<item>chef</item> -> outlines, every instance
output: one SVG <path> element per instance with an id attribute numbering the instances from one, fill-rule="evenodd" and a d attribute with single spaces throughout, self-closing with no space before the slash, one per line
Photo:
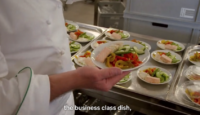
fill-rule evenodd
<path id="1" fill-rule="evenodd" d="M 76 70 L 75 69 L 70 57 L 68 38 L 66 31 L 62 9 L 62 3 L 58 0 L 0 0 L 0 73 L 0 115 L 73 115 L 75 111 L 64 111 L 64 105 L 73 106 L 74 104 L 72 90 L 76 89 L 85 88 L 107 91 L 122 78 L 130 72 L 121 72 L 121 70 L 117 68 L 102 69 L 102 70 L 95 67 L 82 67 Z"/>

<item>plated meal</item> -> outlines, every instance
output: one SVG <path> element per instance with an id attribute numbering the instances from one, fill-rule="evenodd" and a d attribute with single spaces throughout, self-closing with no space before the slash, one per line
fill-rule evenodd
<path id="1" fill-rule="evenodd" d="M 91 52 L 89 51 L 85 51 L 87 52 L 80 54 L 82 55 L 76 55 L 74 60 L 77 65 L 82 66 L 95 66 L 91 59 Z"/>
<path id="2" fill-rule="evenodd" d="M 193 51 L 189 53 L 188 56 L 188 60 L 192 63 L 198 66 L 200 66 L 200 52 L 198 51 Z"/>
<path id="3" fill-rule="evenodd" d="M 90 33 L 85 32 L 80 30 L 75 31 L 77 32 L 70 32 L 70 39 L 74 41 L 81 42 L 88 42 L 92 40 L 93 38 L 94 40 L 94 35 Z"/>
<path id="4" fill-rule="evenodd" d="M 200 86 L 196 84 L 197 85 L 192 85 L 186 86 L 185 91 L 185 93 L 188 99 L 195 104 L 199 106 L 200 106 Z"/>
<path id="5" fill-rule="evenodd" d="M 153 52 L 152 52 L 151 56 L 155 61 L 165 64 L 176 64 L 180 63 L 182 59 L 180 55 L 171 51 L 167 50 L 157 50 Z"/>
<path id="6" fill-rule="evenodd" d="M 108 40 L 100 40 L 92 42 L 91 47 L 94 49 L 101 45 L 109 42 Z"/>
<path id="7" fill-rule="evenodd" d="M 132 76 L 131 77 L 131 73 L 127 75 L 118 82 L 117 84 L 122 84 L 126 83 L 131 80 Z"/>
<path id="8" fill-rule="evenodd" d="M 132 70 L 137 68 L 139 67 L 148 61 L 149 57 L 149 52 L 148 50 L 144 51 L 143 48 L 145 48 L 141 45 L 133 42 L 126 41 L 123 41 L 119 42 L 110 42 L 102 45 L 95 49 L 92 53 L 92 59 L 96 66 L 100 67 L 101 68 L 112 67 L 116 67 L 120 68 L 124 71 Z"/>
<path id="9" fill-rule="evenodd" d="M 67 32 L 70 32 L 78 30 L 79 28 L 78 24 L 75 23 L 71 21 L 65 21 L 65 24 Z"/>
<path id="10" fill-rule="evenodd" d="M 190 66 L 190 67 L 186 69 L 185 74 L 183 75 L 187 76 L 185 77 L 192 81 L 200 81 L 200 67 L 193 65 L 194 66 Z"/>
<path id="11" fill-rule="evenodd" d="M 146 49 L 151 50 L 151 47 L 148 43 L 134 39 L 133 38 L 132 42 L 138 43 L 144 46 L 145 48 Z"/>
<path id="12" fill-rule="evenodd" d="M 120 30 L 114 29 L 108 29 L 105 33 L 105 35 L 109 38 L 113 40 L 120 40 L 127 39 L 131 36 L 130 35 L 128 32 Z"/>
<path id="13" fill-rule="evenodd" d="M 69 46 L 70 48 L 70 52 L 73 53 L 78 52 L 82 46 L 81 44 L 74 41 L 70 41 Z"/>
<path id="14" fill-rule="evenodd" d="M 171 78 L 171 73 L 164 69 L 159 67 L 153 66 L 148 66 L 140 68 L 137 72 L 138 77 L 142 80 L 148 83 L 153 84 L 164 84 L 169 82 Z"/>
<path id="15" fill-rule="evenodd" d="M 190 55 L 190 59 L 191 61 L 200 62 L 200 53 L 196 51 L 191 57 Z"/>
<path id="16" fill-rule="evenodd" d="M 157 42 L 157 46 L 161 48 L 161 49 L 165 49 L 170 50 L 177 52 L 183 51 L 185 48 L 186 47 L 182 44 L 178 42 L 170 40 L 161 40 Z"/>

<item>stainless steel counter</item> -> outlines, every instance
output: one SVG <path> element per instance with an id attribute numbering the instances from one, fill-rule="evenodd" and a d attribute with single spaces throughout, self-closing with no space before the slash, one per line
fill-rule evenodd
<path id="1" fill-rule="evenodd" d="M 181 67 L 179 67 L 183 65 L 183 61 L 181 64 L 177 65 L 169 66 L 158 63 L 151 59 L 144 65 L 154 65 L 159 66 L 165 68 L 171 72 L 173 76 L 172 80 L 169 84 L 156 86 L 147 84 L 137 78 L 136 73 L 135 75 L 136 70 L 132 72 L 134 73 L 133 79 L 129 82 L 123 85 L 115 85 L 109 92 L 105 92 L 93 90 L 85 89 L 80 89 L 79 91 L 85 94 L 117 105 L 127 105 L 131 107 L 133 109 L 142 113 L 147 114 L 151 113 L 153 115 L 178 115 L 187 114 L 196 115 L 200 114 L 200 108 L 196 109 L 193 109 L 189 106 L 183 106 L 180 102 L 176 102 L 179 100 L 172 101 L 168 99 L 168 96 L 172 94 L 173 93 L 169 93 L 170 89 L 173 89 L 174 85 L 176 81 L 179 76 L 179 72 Z M 93 33 L 96 37 L 93 41 L 96 40 L 103 39 L 107 39 L 104 35 L 105 28 L 98 27 L 80 23 L 78 23 L 81 29 L 84 28 L 88 31 Z M 129 40 L 134 39 L 140 40 L 145 42 L 151 45 L 152 48 L 150 52 L 151 52 L 157 49 L 156 42 L 161 38 L 157 38 L 133 33 L 130 33 L 131 37 Z M 84 47 L 78 52 L 75 54 L 79 54 L 87 50 L 91 50 L 90 44 L 93 42 L 91 41 L 90 43 L 86 44 L 84 44 Z M 183 56 L 184 56 L 184 52 L 183 52 L 179 54 Z M 74 55 L 73 54 L 72 59 L 74 59 Z M 185 44 L 186 46 L 189 44 Z"/>

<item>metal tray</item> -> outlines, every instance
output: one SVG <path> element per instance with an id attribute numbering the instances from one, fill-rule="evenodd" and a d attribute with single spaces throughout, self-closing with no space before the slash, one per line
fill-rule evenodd
<path id="1" fill-rule="evenodd" d="M 150 58 L 149 61 L 143 66 L 158 66 L 166 69 L 171 72 L 171 73 L 173 77 L 170 83 L 163 85 L 151 85 L 144 82 L 139 79 L 136 74 L 137 69 L 133 71 L 133 76 L 132 80 L 124 84 L 120 85 L 115 85 L 116 88 L 120 88 L 121 89 L 126 90 L 140 94 L 147 96 L 153 97 L 158 99 L 166 101 L 166 98 L 170 88 L 172 82 L 173 82 L 176 71 L 177 73 L 178 64 L 176 65 L 167 65 L 161 64 L 157 62 Z M 152 48 L 151 49 L 150 53 L 155 50 L 159 49 L 156 44 L 158 40 L 162 40 L 161 39 L 142 35 L 130 33 L 131 37 L 127 40 L 131 42 L 130 40 L 135 39 L 146 42 L 146 43 L 150 44 Z M 91 42 L 86 46 L 84 47 L 85 48 L 76 54 L 79 54 L 88 50 L 92 51 L 92 49 L 90 46 Z M 110 39 L 106 38 L 104 34 L 103 35 L 96 39 L 97 40 L 102 39 L 106 40 L 110 40 L 111 41 Z M 182 52 L 178 54 L 182 55 L 184 53 Z M 77 67 L 78 67 L 76 64 L 74 65 Z"/>
<path id="2" fill-rule="evenodd" d="M 193 51 L 197 51 L 196 50 L 200 51 L 200 46 L 198 45 L 191 45 L 193 46 L 189 46 L 186 50 L 184 55 L 183 60 L 178 69 L 178 71 L 176 75 L 177 76 L 175 81 L 174 82 L 167 98 L 167 100 L 173 103 L 189 108 L 200 112 L 200 106 L 197 106 L 188 101 L 189 102 L 184 101 L 183 97 L 184 96 L 180 94 L 179 87 L 181 84 L 187 81 L 190 81 L 185 77 L 184 72 L 189 66 L 194 65 L 190 62 L 189 62 L 187 58 L 188 54 L 189 53 Z"/>
<path id="3" fill-rule="evenodd" d="M 83 48 L 78 51 L 80 51 L 85 48 L 84 47 L 85 46 L 96 39 L 98 39 L 106 29 L 105 28 L 101 28 L 99 27 L 86 24 L 75 22 L 79 25 L 79 29 L 84 30 L 86 32 L 92 33 L 95 37 L 96 38 L 91 41 L 87 43 L 80 43 L 83 47 Z M 70 54 L 72 55 L 72 60 L 74 57 L 73 56 L 77 53 L 72 53 L 74 54 Z"/>

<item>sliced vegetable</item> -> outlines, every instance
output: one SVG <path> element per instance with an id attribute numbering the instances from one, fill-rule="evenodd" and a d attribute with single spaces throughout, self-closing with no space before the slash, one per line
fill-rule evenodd
<path id="1" fill-rule="evenodd" d="M 144 50 L 141 50 L 136 47 L 133 47 L 137 54 L 140 55 L 141 55 L 145 53 Z"/>
<path id="2" fill-rule="evenodd" d="M 76 52 L 80 49 L 80 45 L 79 44 L 75 44 L 74 40 L 73 42 L 70 42 L 69 44 L 70 48 L 70 52 Z"/>
<path id="3" fill-rule="evenodd" d="M 166 73 L 162 71 L 158 68 L 149 68 L 143 71 L 148 74 L 152 77 L 156 77 L 159 78 L 161 83 L 162 83 L 168 80 L 169 78 L 169 77 Z"/>

